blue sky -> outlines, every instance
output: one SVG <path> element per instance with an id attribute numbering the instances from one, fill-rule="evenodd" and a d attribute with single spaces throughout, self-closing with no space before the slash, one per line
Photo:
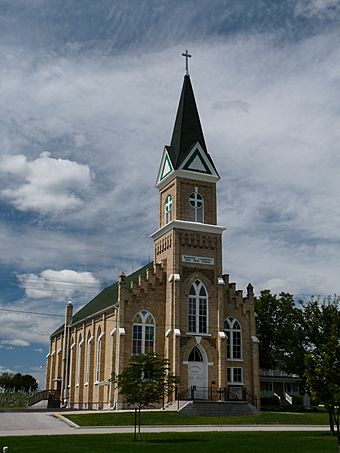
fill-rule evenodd
<path id="1" fill-rule="evenodd" d="M 0 371 L 30 372 L 42 380 L 49 335 L 60 321 L 66 302 L 71 299 L 77 309 L 107 284 L 115 281 L 120 270 L 129 273 L 147 262 L 153 250 L 149 236 L 157 227 L 157 192 L 154 185 L 164 144 L 169 144 L 184 72 L 183 50 L 191 51 L 190 70 L 208 149 L 222 178 L 218 186 L 219 224 L 227 227 L 224 237 L 224 270 L 242 288 L 252 281 L 257 291 L 269 287 L 273 292 L 287 291 L 299 295 L 339 293 L 340 235 L 339 173 L 340 167 L 340 59 L 339 36 L 340 2 L 336 0 L 161 1 L 151 0 L 105 1 L 0 0 L 0 283 L 0 308 L 48 313 L 42 316 L 0 311 Z"/>

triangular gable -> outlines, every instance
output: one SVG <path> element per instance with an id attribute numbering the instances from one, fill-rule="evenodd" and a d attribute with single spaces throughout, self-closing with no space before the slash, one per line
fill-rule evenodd
<path id="1" fill-rule="evenodd" d="M 206 154 L 198 142 L 197 142 L 190 152 L 187 157 L 181 165 L 180 169 L 188 171 L 193 172 L 209 175 L 217 176 L 215 171 L 210 162 Z"/>
<path id="2" fill-rule="evenodd" d="M 157 181 L 158 182 L 162 181 L 165 178 L 171 173 L 174 171 L 173 166 L 171 160 L 167 151 L 165 147 L 164 152 L 162 158 L 159 172 L 158 176 Z"/>

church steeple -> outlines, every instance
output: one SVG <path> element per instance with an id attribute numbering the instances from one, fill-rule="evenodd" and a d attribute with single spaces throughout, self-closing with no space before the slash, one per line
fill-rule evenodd
<path id="1" fill-rule="evenodd" d="M 156 186 L 159 190 L 159 230 L 151 236 L 157 241 L 166 232 L 174 228 L 194 231 L 199 230 L 210 234 L 221 234 L 224 228 L 217 226 L 216 184 L 220 178 L 208 152 L 202 129 L 188 68 L 189 54 L 186 50 L 186 69 L 170 146 L 165 146 L 158 174 Z M 163 252 L 157 252 L 163 256 Z"/>
<path id="2" fill-rule="evenodd" d="M 157 181 L 157 187 L 163 186 L 164 182 L 170 178 L 178 176 L 180 172 L 182 177 L 193 177 L 195 175 L 206 180 L 206 177 L 215 181 L 219 179 L 219 175 L 207 149 L 194 94 L 188 70 L 187 70 L 184 78 L 172 136 L 170 146 L 165 146 Z"/>
<path id="3" fill-rule="evenodd" d="M 193 91 L 190 76 L 185 74 L 180 99 L 170 146 L 168 150 L 174 169 L 178 169 L 194 145 L 195 145 L 198 141 L 206 154 L 207 150 L 201 125 L 199 116 Z"/>

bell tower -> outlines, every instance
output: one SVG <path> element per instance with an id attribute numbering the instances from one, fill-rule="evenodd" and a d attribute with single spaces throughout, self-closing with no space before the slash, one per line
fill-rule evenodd
<path id="1" fill-rule="evenodd" d="M 208 379 L 221 383 L 217 370 L 221 361 L 219 333 L 223 328 L 222 304 L 223 294 L 221 286 L 222 279 L 222 234 L 225 229 L 217 224 L 216 184 L 220 177 L 206 146 L 187 64 L 170 145 L 164 148 L 156 184 L 159 191 L 159 228 L 151 236 L 154 241 L 154 263 L 162 263 L 166 276 L 166 294 L 165 321 L 167 328 L 165 338 L 164 356 L 169 359 L 174 373 L 185 377 L 191 385 L 208 387 Z M 199 375 L 200 383 L 195 381 L 194 368 L 184 363 L 190 363 L 191 357 L 202 357 L 201 371 Z M 213 363 L 214 367 L 208 372 L 208 365 Z M 188 63 L 188 51 L 184 55 Z"/>
<path id="2" fill-rule="evenodd" d="M 209 247 L 208 258 L 219 263 L 219 270 L 221 270 L 221 235 L 224 228 L 217 226 L 216 183 L 220 178 L 210 155 L 207 150 L 189 73 L 187 69 L 184 79 L 170 146 L 165 146 L 158 173 L 156 186 L 159 190 L 159 221 L 158 230 L 151 236 L 154 240 L 154 261 L 159 262 L 166 259 L 168 264 L 167 268 L 172 267 L 173 273 L 178 273 L 182 262 L 190 262 L 190 259 L 178 255 L 190 256 L 181 249 L 188 242 L 192 243 L 195 250 L 195 254 L 200 253 L 200 258 L 204 258 Z M 213 249 L 209 246 L 212 242 L 215 244 Z M 191 262 L 196 262 L 193 258 Z"/>

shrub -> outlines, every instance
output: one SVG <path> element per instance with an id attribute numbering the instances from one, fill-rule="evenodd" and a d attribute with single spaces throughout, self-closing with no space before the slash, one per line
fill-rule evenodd
<path id="1" fill-rule="evenodd" d="M 266 397 L 262 397 L 261 400 L 261 406 L 269 406 L 267 405 L 274 406 L 279 406 L 280 404 L 279 400 L 276 396 L 272 395 L 274 396 Z"/>

